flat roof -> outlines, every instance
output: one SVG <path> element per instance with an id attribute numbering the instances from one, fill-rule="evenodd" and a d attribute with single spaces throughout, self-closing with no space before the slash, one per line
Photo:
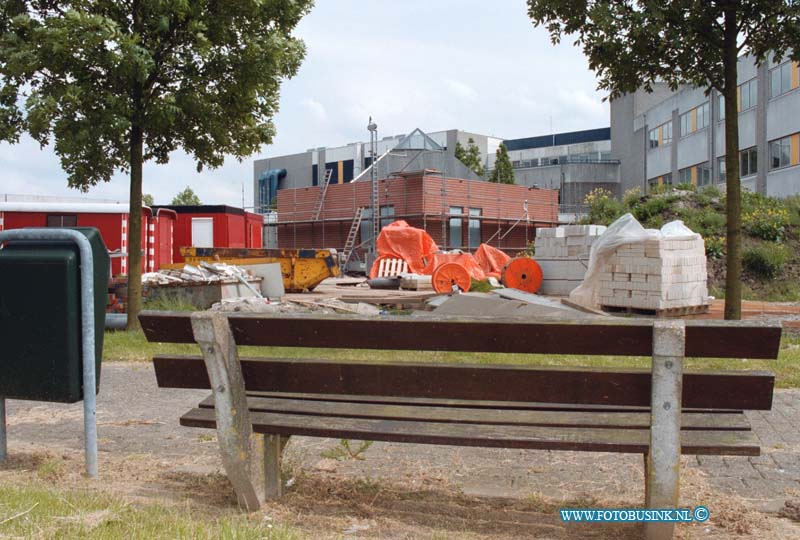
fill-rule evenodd
<path id="1" fill-rule="evenodd" d="M 508 150 L 518 150 L 549 147 L 599 141 L 610 140 L 611 136 L 609 127 L 600 128 L 587 130 L 568 132 L 516 139 L 511 139 L 503 141 Z"/>
<path id="2" fill-rule="evenodd" d="M 200 213 L 225 214 L 242 215 L 246 212 L 243 209 L 226 205 L 154 205 L 151 207 L 155 210 L 163 208 L 172 210 L 179 214 Z"/>

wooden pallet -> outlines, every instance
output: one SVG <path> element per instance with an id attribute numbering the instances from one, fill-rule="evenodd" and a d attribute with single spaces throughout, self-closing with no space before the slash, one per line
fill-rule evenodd
<path id="1" fill-rule="evenodd" d="M 652 316 L 658 318 L 672 318 L 709 313 L 709 304 L 704 305 L 688 306 L 676 308 L 652 309 L 640 308 L 625 306 L 610 306 L 604 305 L 600 307 L 603 311 L 611 313 L 622 313 L 646 316 Z"/>

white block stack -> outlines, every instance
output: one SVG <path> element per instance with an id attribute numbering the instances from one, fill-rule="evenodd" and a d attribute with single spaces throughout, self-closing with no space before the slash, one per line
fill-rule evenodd
<path id="1" fill-rule="evenodd" d="M 537 234 L 535 242 L 535 259 L 542 269 L 543 275 L 543 282 L 539 292 L 545 294 L 566 296 L 583 281 L 586 272 L 591 244 L 606 230 L 606 226 L 594 225 L 570 225 L 554 228 L 547 228 L 537 229 Z"/>
<path id="2" fill-rule="evenodd" d="M 599 271 L 599 302 L 602 306 L 623 307 L 651 310 L 662 310 L 706 305 L 708 296 L 706 258 L 703 238 L 691 240 L 649 240 L 623 246 L 617 249 Z"/>

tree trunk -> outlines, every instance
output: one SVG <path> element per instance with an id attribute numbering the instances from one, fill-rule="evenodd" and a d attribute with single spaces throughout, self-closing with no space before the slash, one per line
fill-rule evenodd
<path id="1" fill-rule="evenodd" d="M 738 63 L 736 5 L 732 2 L 725 10 L 724 67 L 725 85 L 724 89 L 725 105 L 726 196 L 727 204 L 727 242 L 725 304 L 724 317 L 728 320 L 741 320 L 741 304 L 742 298 L 741 277 L 742 273 L 741 260 L 741 188 L 739 164 L 738 101 L 737 94 Z"/>
<path id="2" fill-rule="evenodd" d="M 143 135 L 141 127 L 133 124 L 130 135 L 130 192 L 128 238 L 128 312 L 127 330 L 136 330 L 140 328 L 138 315 L 141 310 L 142 298 L 141 270 L 142 230 L 142 176 L 143 154 Z"/>

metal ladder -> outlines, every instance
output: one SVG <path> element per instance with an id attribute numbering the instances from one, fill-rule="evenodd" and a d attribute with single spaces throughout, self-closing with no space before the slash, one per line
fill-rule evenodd
<path id="1" fill-rule="evenodd" d="M 355 214 L 340 258 L 339 259 L 339 265 L 341 274 L 344 275 L 346 267 L 354 249 L 356 239 L 359 231 L 363 216 L 364 208 L 359 207 Z"/>
<path id="2" fill-rule="evenodd" d="M 320 187 L 318 199 L 316 203 L 313 215 L 313 220 L 318 220 L 321 214 L 324 203 L 326 193 L 330 180 L 332 176 L 333 169 L 330 168 L 326 170 L 323 182 Z"/>

